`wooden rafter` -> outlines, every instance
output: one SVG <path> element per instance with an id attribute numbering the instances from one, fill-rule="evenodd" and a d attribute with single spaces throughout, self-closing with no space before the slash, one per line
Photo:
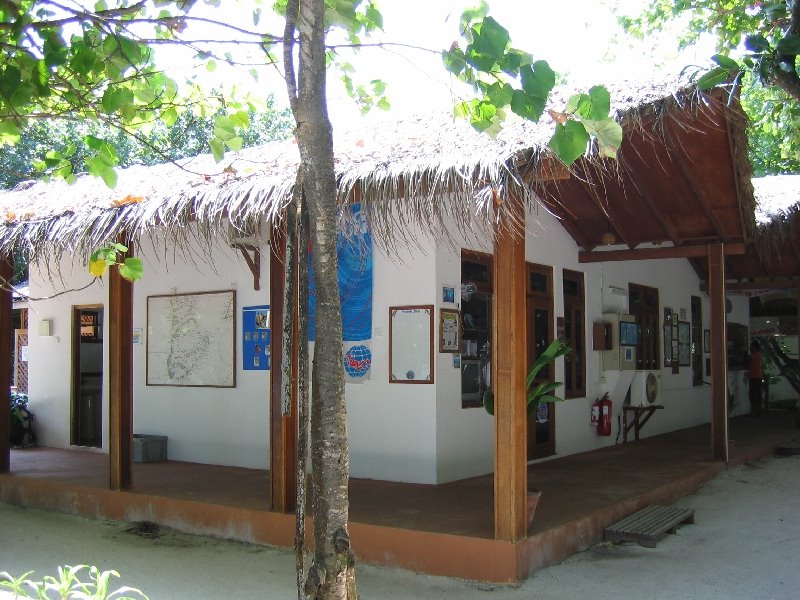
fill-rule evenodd
<path id="1" fill-rule="evenodd" d="M 731 291 L 742 291 L 768 289 L 796 289 L 800 284 L 800 277 L 795 278 L 780 278 L 764 280 L 757 280 L 730 282 L 726 282 L 726 290 Z M 700 291 L 708 291 L 708 286 L 707 282 L 701 282 L 700 287 Z"/>
<path id="2" fill-rule="evenodd" d="M 597 186 L 602 183 L 602 177 L 592 177 L 592 181 L 597 182 L 591 186 L 587 181 L 589 179 L 588 166 L 584 166 L 583 171 L 584 177 L 580 177 L 576 178 L 584 192 L 594 203 L 600 211 L 604 214 L 608 221 L 610 226 L 615 230 L 624 244 L 631 248 L 635 246 L 624 220 L 612 214 L 616 203 L 606 201 L 605 204 L 597 192 Z M 595 169 L 595 176 L 597 174 Z"/>
<path id="3" fill-rule="evenodd" d="M 586 252 L 579 252 L 579 263 L 611 262 L 640 260 L 652 260 L 674 258 L 694 258 L 707 256 L 707 245 L 691 245 L 689 246 L 680 246 L 645 248 L 626 250 L 613 250 Z M 724 244 L 724 255 L 738 255 L 745 254 L 745 245 L 741 243 Z"/>
<path id="4" fill-rule="evenodd" d="M 718 239 L 723 242 L 729 241 L 715 212 L 712 208 L 704 192 L 696 185 L 695 180 L 690 173 L 688 164 L 682 147 L 676 146 L 673 136 L 674 132 L 670 131 L 670 135 L 666 135 L 666 142 L 681 178 L 685 184 L 691 191 L 695 199 L 702 209 L 703 213 L 712 225 Z"/>
<path id="5" fill-rule="evenodd" d="M 261 261 L 261 256 L 260 249 L 256 246 L 248 244 L 232 244 L 232 247 L 239 250 L 244 258 L 253 276 L 253 280 L 254 290 L 259 291 L 260 287 Z"/>

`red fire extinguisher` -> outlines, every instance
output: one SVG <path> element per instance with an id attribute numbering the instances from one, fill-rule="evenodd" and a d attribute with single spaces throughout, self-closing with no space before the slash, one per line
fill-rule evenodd
<path id="1" fill-rule="evenodd" d="M 596 427 L 598 426 L 600 413 L 600 400 L 596 398 L 591 408 L 591 421 L 590 419 L 591 426 Z"/>
<path id="2" fill-rule="evenodd" d="M 612 427 L 611 424 L 612 402 L 606 392 L 599 402 L 599 420 L 597 426 L 597 433 L 601 436 L 610 436 Z"/>

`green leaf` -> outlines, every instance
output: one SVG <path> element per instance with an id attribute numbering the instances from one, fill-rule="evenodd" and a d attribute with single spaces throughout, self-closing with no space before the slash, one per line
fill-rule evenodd
<path id="1" fill-rule="evenodd" d="M 697 80 L 697 85 L 700 90 L 709 90 L 726 81 L 729 76 L 729 70 L 721 67 L 715 67 L 704 74 Z"/>
<path id="2" fill-rule="evenodd" d="M 595 86 L 589 89 L 589 96 L 591 100 L 591 110 L 589 116 L 590 119 L 595 120 L 602 120 L 608 118 L 611 108 L 610 92 L 605 87 L 601 86 Z"/>
<path id="3" fill-rule="evenodd" d="M 117 181 L 117 175 L 116 170 L 112 167 L 107 166 L 100 171 L 100 175 L 106 185 L 110 188 L 115 188 Z"/>
<path id="4" fill-rule="evenodd" d="M 526 119 L 533 121 L 538 121 L 544 111 L 546 99 L 536 96 L 532 96 L 521 90 L 513 90 L 510 106 L 513 112 L 518 115 Z"/>
<path id="5" fill-rule="evenodd" d="M 88 74 L 94 67 L 97 61 L 97 55 L 92 49 L 84 47 L 70 61 L 70 68 L 79 74 Z"/>
<path id="6" fill-rule="evenodd" d="M 490 100 L 495 106 L 500 107 L 507 106 L 511 101 L 514 91 L 511 85 L 505 83 L 495 82 L 488 88 L 487 93 Z"/>
<path id="7" fill-rule="evenodd" d="M 242 148 L 244 142 L 242 138 L 238 136 L 235 136 L 231 138 L 224 141 L 225 145 L 232 151 L 237 152 Z"/>
<path id="8" fill-rule="evenodd" d="M 570 120 L 563 124 L 556 124 L 555 131 L 549 143 L 550 148 L 554 151 L 561 161 L 568 165 L 572 164 L 576 160 L 585 152 L 590 137 L 583 125 L 579 122 Z"/>
<path id="9" fill-rule="evenodd" d="M 120 111 L 121 109 L 134 103 L 134 93 L 130 89 L 117 86 L 111 86 L 106 89 L 103 95 L 101 102 L 104 110 L 109 114 Z"/>
<path id="10" fill-rule="evenodd" d="M 770 47 L 768 40 L 762 34 L 746 35 L 744 42 L 747 49 L 756 53 L 760 53 L 768 51 Z"/>
<path id="11" fill-rule="evenodd" d="M 144 272 L 144 266 L 141 259 L 136 257 L 130 257 L 125 259 L 124 263 L 119 266 L 119 272 L 122 277 L 129 281 L 136 281 L 142 279 Z"/>
<path id="12" fill-rule="evenodd" d="M 214 138 L 208 141 L 214 158 L 218 162 L 224 159 L 225 149 L 223 141 L 217 138 Z"/>
<path id="13" fill-rule="evenodd" d="M 173 107 L 171 107 L 162 112 L 161 119 L 167 127 L 171 127 L 177 122 L 178 116 L 178 111 Z"/>
<path id="14" fill-rule="evenodd" d="M 17 91 L 21 83 L 22 79 L 21 73 L 19 69 L 12 65 L 8 65 L 0 71 L 0 95 L 5 98 L 10 100 Z"/>
<path id="15" fill-rule="evenodd" d="M 606 118 L 601 120 L 584 120 L 583 124 L 587 132 L 593 137 L 597 139 L 599 152 L 603 156 L 611 158 L 615 158 L 618 150 L 622 142 L 623 132 L 621 126 L 611 118 Z"/>
<path id="16" fill-rule="evenodd" d="M 450 72 L 457 76 L 461 74 L 467 66 L 466 57 L 463 51 L 459 47 L 454 47 L 447 51 L 442 53 L 442 59 L 446 69 Z"/>
<path id="17" fill-rule="evenodd" d="M 58 31 L 52 30 L 46 34 L 42 49 L 44 54 L 44 60 L 48 66 L 59 66 L 65 64 L 68 58 L 68 50 Z"/>
<path id="18" fill-rule="evenodd" d="M 725 55 L 721 54 L 716 54 L 712 56 L 712 60 L 716 63 L 721 67 L 728 70 L 738 70 L 739 66 L 737 62 L 729 57 Z"/>
<path id="19" fill-rule="evenodd" d="M 546 61 L 541 60 L 535 62 L 529 66 L 527 65 L 520 68 L 520 75 L 522 87 L 526 94 L 532 98 L 541 102 L 543 110 L 549 95 L 555 85 L 555 73 Z"/>
<path id="20" fill-rule="evenodd" d="M 0 123 L 0 145 L 13 145 L 20 141 L 20 130 L 18 126 L 14 121 L 8 120 L 2 120 Z"/>
<path id="21" fill-rule="evenodd" d="M 796 55 L 800 54 L 800 36 L 794 35 L 787 35 L 776 43 L 776 53 L 783 55 Z"/>

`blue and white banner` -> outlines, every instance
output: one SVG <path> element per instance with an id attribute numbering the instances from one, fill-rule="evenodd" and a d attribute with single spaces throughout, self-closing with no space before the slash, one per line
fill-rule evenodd
<path id="1" fill-rule="evenodd" d="M 354 213 L 347 221 L 349 230 L 339 233 L 337 240 L 338 276 L 342 315 L 343 335 L 343 365 L 346 382 L 356 383 L 368 380 L 370 376 L 372 358 L 371 347 L 372 323 L 373 269 L 372 241 L 364 215 L 360 212 L 360 205 L 354 205 L 348 209 Z M 309 339 L 313 341 L 315 337 L 315 298 L 316 294 L 313 270 L 309 264 L 309 289 L 310 293 L 309 322 Z"/>

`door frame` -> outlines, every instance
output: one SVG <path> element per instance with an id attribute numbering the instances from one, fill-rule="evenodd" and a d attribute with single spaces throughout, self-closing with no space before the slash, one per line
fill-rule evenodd
<path id="1" fill-rule="evenodd" d="M 71 311 L 71 357 L 70 372 L 71 372 L 69 429 L 70 435 L 69 442 L 71 446 L 78 446 L 88 448 L 94 448 L 94 446 L 85 446 L 80 444 L 78 440 L 79 429 L 77 424 L 79 416 L 77 404 L 80 398 L 80 355 L 81 333 L 80 315 L 82 311 L 93 309 L 100 309 L 104 314 L 103 324 L 105 320 L 105 306 L 101 303 L 73 305 Z M 100 443 L 99 448 L 103 448 L 103 428 L 102 407 L 103 397 L 101 392 L 101 420 Z M 101 389 L 105 377 L 104 373 L 101 383 Z M 106 343 L 103 337 L 101 343 Z M 105 354 L 105 347 L 103 353 L 103 361 Z"/>
<path id="2" fill-rule="evenodd" d="M 555 322 L 554 307 L 554 267 L 526 261 L 526 319 L 527 353 L 526 362 L 528 366 L 535 360 L 533 347 L 535 336 L 533 328 L 533 319 L 534 311 L 541 306 L 549 311 L 549 317 L 547 325 L 547 337 L 548 343 L 553 341 L 555 332 L 554 327 Z M 545 442 L 536 442 L 536 416 L 531 417 L 528 421 L 527 460 L 533 460 L 543 458 L 555 454 L 556 435 L 555 412 L 555 403 L 547 403 L 548 412 L 549 440 Z M 536 290 L 532 284 L 532 276 L 535 272 L 547 277 L 546 291 Z M 549 382 L 555 380 L 555 365 L 551 364 L 548 377 Z"/>

